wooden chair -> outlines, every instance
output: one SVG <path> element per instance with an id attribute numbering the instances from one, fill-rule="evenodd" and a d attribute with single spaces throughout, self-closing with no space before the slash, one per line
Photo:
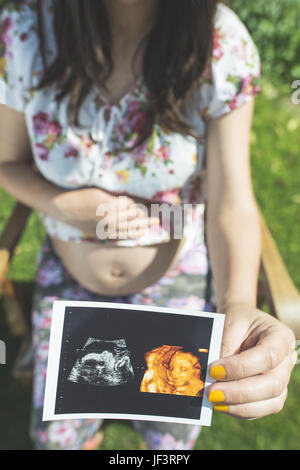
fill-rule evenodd
<path id="1" fill-rule="evenodd" d="M 32 361 L 33 357 L 32 352 L 31 329 L 31 316 L 30 293 L 32 290 L 32 285 L 20 282 L 16 282 L 8 277 L 8 273 L 15 251 L 24 231 L 28 219 L 31 213 L 31 209 L 19 203 L 17 203 L 0 237 L 0 293 L 6 318 L 11 334 L 21 338 L 21 346 L 13 370 L 13 376 L 17 378 L 31 378 L 33 365 Z"/>
<path id="2" fill-rule="evenodd" d="M 0 291 L 8 324 L 12 334 L 24 338 L 13 372 L 14 377 L 31 377 L 32 371 L 32 347 L 31 340 L 30 303 L 26 297 L 25 293 L 31 290 L 30 286 L 16 282 L 8 277 L 9 268 L 16 248 L 25 228 L 31 210 L 20 203 L 17 203 L 0 237 Z M 288 325 L 294 332 L 296 337 L 300 339 L 300 295 L 292 281 L 281 257 L 263 216 L 260 211 L 262 238 L 262 251 L 260 271 L 258 279 L 257 300 L 257 307 L 261 308 L 267 304 L 269 313 Z"/>

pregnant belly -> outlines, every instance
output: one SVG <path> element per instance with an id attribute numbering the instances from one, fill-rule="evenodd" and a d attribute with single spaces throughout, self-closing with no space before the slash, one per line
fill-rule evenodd
<path id="1" fill-rule="evenodd" d="M 76 280 L 84 287 L 91 291 L 102 295 L 115 296 L 132 294 L 138 292 L 154 283 L 166 273 L 175 263 L 182 246 L 184 239 L 180 240 L 171 240 L 166 243 L 148 246 L 127 247 L 102 245 L 95 243 L 82 242 L 78 243 L 70 241 L 67 242 L 62 240 L 52 239 L 53 244 L 57 253 L 72 276 Z"/>

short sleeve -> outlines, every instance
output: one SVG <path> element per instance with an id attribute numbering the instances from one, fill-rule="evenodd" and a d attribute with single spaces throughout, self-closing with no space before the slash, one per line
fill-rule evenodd
<path id="1" fill-rule="evenodd" d="M 245 25 L 232 10 L 221 3 L 218 10 L 215 22 L 214 40 L 214 44 L 212 56 L 209 66 L 204 73 L 203 78 L 204 81 L 201 93 L 203 101 L 202 108 L 202 115 L 207 119 L 211 119 L 218 118 L 236 108 L 251 100 L 260 90 L 259 82 L 261 75 L 261 64 L 259 54 L 256 46 Z"/>
<path id="2" fill-rule="evenodd" d="M 34 71 L 33 63 L 36 56 L 37 46 L 36 24 L 34 24 L 33 6 L 29 1 L 18 7 L 12 5 L 1 10 L 0 16 L 0 102 L 17 111 L 23 112 L 25 107 L 31 96 L 31 91 L 33 83 Z"/>

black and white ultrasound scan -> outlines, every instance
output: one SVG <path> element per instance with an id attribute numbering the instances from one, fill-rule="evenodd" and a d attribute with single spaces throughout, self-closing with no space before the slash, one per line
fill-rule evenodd
<path id="1" fill-rule="evenodd" d="M 225 315 L 217 313 L 107 302 L 64 301 L 58 300 L 53 303 L 43 416 L 43 421 L 70 419 L 119 419 L 157 421 L 211 426 L 212 406 L 205 393 L 205 388 L 215 381 L 208 374 L 210 364 L 219 358 Z"/>
<path id="2" fill-rule="evenodd" d="M 127 347 L 125 339 L 109 340 L 104 340 L 97 338 L 89 338 L 82 349 L 77 349 L 77 359 L 68 377 L 69 381 L 80 384 L 84 384 L 96 386 L 104 386 L 111 387 L 126 383 L 133 379 L 134 373 L 130 357 L 130 353 Z"/>

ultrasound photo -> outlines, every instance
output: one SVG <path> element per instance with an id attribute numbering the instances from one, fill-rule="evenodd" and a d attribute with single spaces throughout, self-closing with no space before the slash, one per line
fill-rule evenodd
<path id="1" fill-rule="evenodd" d="M 142 380 L 140 388 L 140 392 L 157 393 L 161 393 L 192 396 L 201 396 L 204 388 L 204 382 L 202 376 L 202 369 L 198 357 L 189 352 L 182 350 L 182 347 L 170 345 L 163 345 L 145 353 L 145 358 L 147 365 L 147 369 Z"/>
<path id="2" fill-rule="evenodd" d="M 118 419 L 158 421 L 209 426 L 211 422 L 212 406 L 204 389 L 215 381 L 208 374 L 209 364 L 219 358 L 225 315 L 217 313 L 107 302 L 63 301 L 57 300 L 53 305 L 43 416 L 43 421 L 70 419 Z"/>
<path id="3" fill-rule="evenodd" d="M 130 353 L 126 345 L 125 339 L 120 339 L 111 341 L 93 338 L 89 338 L 82 349 L 77 349 L 78 358 L 75 363 L 68 378 L 72 382 L 100 386 L 115 386 L 128 382 L 133 379 L 134 373 L 130 358 Z"/>

